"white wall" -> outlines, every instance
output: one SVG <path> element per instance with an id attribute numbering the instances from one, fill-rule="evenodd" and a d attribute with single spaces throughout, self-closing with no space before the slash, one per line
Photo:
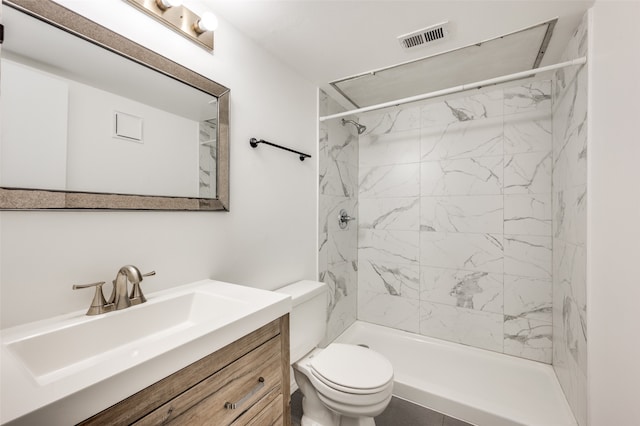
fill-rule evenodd
<path id="1" fill-rule="evenodd" d="M 212 55 L 119 0 L 107 0 L 99 2 L 60 0 L 62 4 L 226 86 L 231 88 L 230 130 L 231 134 L 231 212 L 51 212 L 0 212 L 0 304 L 2 328 L 87 307 L 91 299 L 91 292 L 71 291 L 71 284 L 113 279 L 119 267 L 129 263 L 137 265 L 142 271 L 157 270 L 157 276 L 144 280 L 143 289 L 148 292 L 207 278 L 214 278 L 256 287 L 272 289 L 297 279 L 316 279 L 317 211 L 317 89 L 259 48 L 222 19 L 215 35 L 216 50 Z M 249 137 L 263 138 L 311 153 L 313 158 L 302 163 L 295 155 L 268 147 L 250 148 Z"/>
<path id="2" fill-rule="evenodd" d="M 2 165 L 2 185 L 10 187 L 104 192 L 108 193 L 195 197 L 199 195 L 199 122 L 190 118 L 44 71 L 28 65 L 3 59 L 1 84 L 4 118 L 2 129 L 2 150 L 5 161 Z M 114 115 L 116 111 L 138 117 L 141 121 L 143 141 L 135 141 L 114 137 Z"/>
<path id="3" fill-rule="evenodd" d="M 3 58 L 1 68 L 1 85 L 3 116 L 0 138 L 4 143 L 1 144 L 2 158 L 0 178 L 2 186 L 13 187 L 52 189 L 64 190 L 66 186 L 67 140 L 68 133 L 67 128 L 68 94 L 69 88 L 67 82 L 58 78 L 51 74 Z"/>
<path id="4" fill-rule="evenodd" d="M 199 193 L 199 137 L 199 122 L 194 120 L 121 96 L 83 84 L 71 82 L 69 94 L 69 106 L 67 174 L 67 190 L 79 191 L 111 192 L 115 193 L 197 197 Z M 142 142 L 114 137 L 114 115 L 116 111 L 139 118 L 142 122 Z"/>
<path id="5" fill-rule="evenodd" d="M 597 1 L 591 12 L 589 59 L 589 170 L 588 193 L 588 338 L 589 424 L 593 426 L 610 425 L 640 425 L 640 306 L 640 276 L 637 271 L 640 260 L 640 167 L 640 147 L 638 131 L 640 88 L 640 54 L 638 48 L 640 37 L 640 3 Z"/>

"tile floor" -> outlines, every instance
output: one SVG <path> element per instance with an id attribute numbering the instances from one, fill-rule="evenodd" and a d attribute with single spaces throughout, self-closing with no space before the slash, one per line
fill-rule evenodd
<path id="1" fill-rule="evenodd" d="M 387 409 L 380 415 L 375 418 L 376 426 L 472 426 L 471 424 L 452 418 L 399 398 L 393 397 Z M 292 426 L 300 426 L 300 422 L 302 414 L 302 396 L 299 390 L 292 394 L 291 406 Z"/>

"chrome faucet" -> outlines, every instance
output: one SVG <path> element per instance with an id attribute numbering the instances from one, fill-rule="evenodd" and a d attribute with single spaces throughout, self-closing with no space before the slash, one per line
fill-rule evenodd
<path id="1" fill-rule="evenodd" d="M 113 281 L 113 290 L 108 303 L 114 304 L 116 310 L 124 309 L 128 307 L 146 302 L 146 298 L 144 296 L 140 287 L 140 283 L 143 279 L 143 277 L 156 275 L 154 271 L 144 274 L 142 274 L 138 268 L 132 265 L 127 265 L 120 268 L 116 277 Z M 132 282 L 132 290 L 130 296 L 128 293 L 128 282 Z"/>
<path id="2" fill-rule="evenodd" d="M 135 283 L 139 283 L 142 279 L 140 271 L 134 265 L 127 265 L 120 268 L 115 279 L 113 282 L 113 290 L 109 302 L 115 304 L 115 310 L 124 309 L 131 306 L 131 301 L 128 292 L 128 281 Z"/>
<path id="3" fill-rule="evenodd" d="M 138 268 L 132 265 L 127 265 L 120 268 L 115 279 L 112 281 L 113 287 L 112 293 L 108 301 L 105 300 L 102 291 L 102 286 L 104 282 L 82 285 L 74 285 L 73 290 L 91 287 L 96 287 L 96 293 L 89 309 L 86 315 L 95 315 L 117 310 L 128 308 L 128 307 L 146 302 L 146 299 L 140 287 L 140 283 L 144 277 L 156 275 L 155 270 L 142 275 Z M 128 292 L 128 282 L 132 282 L 132 289 L 130 295 Z"/>

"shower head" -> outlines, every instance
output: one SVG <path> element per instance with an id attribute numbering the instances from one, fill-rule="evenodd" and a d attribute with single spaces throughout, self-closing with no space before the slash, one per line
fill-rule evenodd
<path id="1" fill-rule="evenodd" d="M 363 134 L 366 130 L 366 126 L 360 124 L 353 120 L 349 120 L 343 119 L 341 121 L 343 126 L 348 123 L 353 124 L 357 129 L 357 131 L 359 135 Z"/>

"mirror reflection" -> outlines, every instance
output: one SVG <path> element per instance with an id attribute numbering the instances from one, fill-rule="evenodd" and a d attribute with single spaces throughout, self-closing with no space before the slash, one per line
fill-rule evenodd
<path id="1" fill-rule="evenodd" d="M 219 116 L 219 100 L 215 93 L 204 91 L 106 49 L 4 4 L 2 13 L 5 29 L 5 38 L 1 48 L 0 73 L 2 112 L 0 172 L 0 186 L 4 188 L 24 188 L 53 191 L 212 199 L 218 198 Z"/>

